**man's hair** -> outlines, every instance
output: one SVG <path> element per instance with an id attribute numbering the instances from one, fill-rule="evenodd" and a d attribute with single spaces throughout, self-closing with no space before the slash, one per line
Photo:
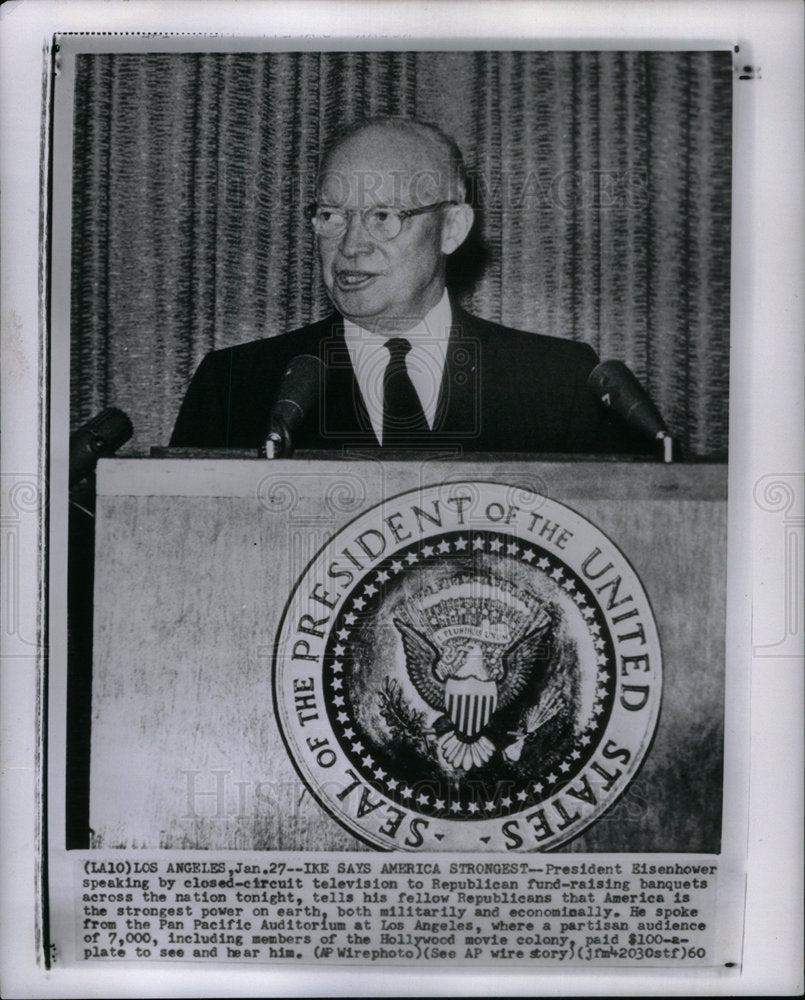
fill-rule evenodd
<path id="1" fill-rule="evenodd" d="M 416 119 L 402 116 L 377 115 L 355 121 L 340 129 L 329 144 L 321 159 L 318 173 L 320 177 L 324 172 L 329 158 L 342 143 L 364 131 L 378 127 L 386 128 L 415 138 L 435 150 L 441 162 L 445 164 L 448 174 L 448 188 L 454 200 L 463 202 L 466 198 L 467 178 L 462 153 L 455 140 L 436 125 Z"/>

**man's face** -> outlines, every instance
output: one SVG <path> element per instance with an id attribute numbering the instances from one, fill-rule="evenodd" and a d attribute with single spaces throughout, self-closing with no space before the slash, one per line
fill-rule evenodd
<path id="1" fill-rule="evenodd" d="M 405 219 L 400 235 L 386 243 L 372 238 L 364 227 L 359 211 L 349 212 L 347 230 L 339 237 L 318 239 L 324 283 L 334 304 L 345 317 L 366 328 L 390 333 L 412 327 L 442 298 L 445 254 L 454 248 L 446 234 L 445 213 L 453 210 L 442 209 Z M 368 129 L 343 142 L 329 157 L 321 177 L 318 203 L 323 206 L 357 210 L 376 205 L 398 209 L 414 208 L 450 199 L 448 179 L 437 154 L 419 139 L 382 127 Z"/>

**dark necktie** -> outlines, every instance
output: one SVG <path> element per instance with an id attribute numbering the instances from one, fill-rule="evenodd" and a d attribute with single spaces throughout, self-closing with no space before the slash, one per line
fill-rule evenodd
<path id="1" fill-rule="evenodd" d="M 385 343 L 391 355 L 384 374 L 383 386 L 384 390 L 383 405 L 383 445 L 392 444 L 404 444 L 408 437 L 420 435 L 429 429 L 421 404 L 406 367 L 406 357 L 412 346 L 406 338 L 392 338 Z"/>

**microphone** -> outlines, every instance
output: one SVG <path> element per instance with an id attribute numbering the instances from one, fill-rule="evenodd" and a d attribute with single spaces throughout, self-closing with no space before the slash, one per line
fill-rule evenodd
<path id="1" fill-rule="evenodd" d="M 268 430 L 264 451 L 267 458 L 289 457 L 293 450 L 293 435 L 317 402 L 323 378 L 324 368 L 322 361 L 313 355 L 305 354 L 293 358 L 286 369 L 270 413 Z"/>
<path id="2" fill-rule="evenodd" d="M 71 434 L 69 445 L 69 484 L 71 488 L 92 473 L 99 457 L 109 457 L 132 437 L 134 429 L 129 417 L 119 409 L 111 407 L 103 410 L 88 422 Z"/>
<path id="3" fill-rule="evenodd" d="M 662 417 L 646 391 L 636 377 L 624 363 L 616 360 L 609 360 L 601 363 L 594 368 L 588 379 L 588 387 L 598 401 L 621 416 L 627 424 L 645 437 L 663 442 L 664 453 L 663 458 L 666 463 L 671 461 L 673 443 Z"/>

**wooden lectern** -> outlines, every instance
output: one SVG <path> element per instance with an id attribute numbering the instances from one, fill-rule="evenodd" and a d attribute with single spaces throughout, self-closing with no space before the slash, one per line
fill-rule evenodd
<path id="1" fill-rule="evenodd" d="M 194 459 L 110 459 L 98 465 L 90 790 L 90 823 L 95 847 L 302 850 L 361 850 L 366 848 L 318 807 L 297 775 L 279 733 L 272 706 L 272 649 L 283 608 L 306 564 L 335 531 L 380 500 L 426 484 L 480 479 L 526 488 L 566 504 L 599 527 L 619 547 L 639 575 L 653 607 L 663 651 L 664 695 L 654 742 L 636 779 L 615 806 L 564 848 L 573 851 L 718 851 L 720 845 L 726 571 L 726 466 L 709 464 L 669 465 L 628 461 L 542 461 L 514 456 L 450 460 L 335 459 L 302 454 L 292 461 Z"/>

